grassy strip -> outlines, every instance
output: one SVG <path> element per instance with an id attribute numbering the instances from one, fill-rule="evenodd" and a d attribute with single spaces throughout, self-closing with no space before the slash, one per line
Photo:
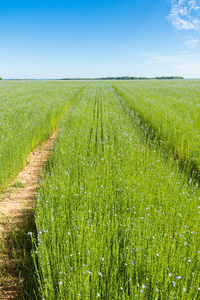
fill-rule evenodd
<path id="1" fill-rule="evenodd" d="M 122 98 L 126 101 L 129 106 L 140 118 L 148 135 L 156 138 L 161 147 L 164 148 L 167 153 L 172 153 L 179 162 L 182 169 L 188 173 L 189 177 L 196 176 L 199 181 L 200 161 L 199 151 L 200 143 L 199 137 L 200 135 L 200 121 L 199 117 L 200 111 L 200 104 L 199 100 L 200 94 L 199 81 L 185 81 L 167 81 L 155 82 L 151 81 L 147 82 L 133 82 L 135 83 L 126 82 L 112 83 L 111 85 Z"/>
<path id="2" fill-rule="evenodd" d="M 129 115 L 125 111 L 120 100 L 109 86 L 101 83 L 96 83 L 82 94 L 82 99 L 74 112 L 71 111 L 56 144 L 55 155 L 50 166 L 50 172 L 44 174 L 40 191 L 37 201 L 36 215 L 37 237 L 33 254 L 37 267 L 37 277 L 41 299 L 179 299 L 197 299 L 199 295 L 199 256 L 200 244 L 198 236 L 199 226 L 199 190 L 193 185 L 188 185 L 177 164 L 171 159 L 166 160 L 161 151 L 153 149 L 140 141 L 138 134 L 140 130 L 137 123 L 133 124 Z"/>

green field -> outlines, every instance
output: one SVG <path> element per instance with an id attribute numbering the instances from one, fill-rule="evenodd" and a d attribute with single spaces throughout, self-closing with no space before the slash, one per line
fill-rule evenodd
<path id="1" fill-rule="evenodd" d="M 0 177 L 2 189 L 14 178 L 26 162 L 26 157 L 37 144 L 46 139 L 55 128 L 60 128 L 52 158 L 41 178 L 41 183 L 36 201 L 35 220 L 37 232 L 30 234 L 33 245 L 32 256 L 35 263 L 35 273 L 29 275 L 37 279 L 37 299 L 106 299 L 198 299 L 200 295 L 199 263 L 200 253 L 199 227 L 200 215 L 199 169 L 200 165 L 199 146 L 200 126 L 200 81 L 175 80 L 155 81 L 118 81 L 96 82 L 91 81 L 67 82 L 1 82 L 0 103 L 0 162 L 1 166 Z"/>
<path id="2" fill-rule="evenodd" d="M 188 170 L 188 172 L 192 173 L 200 170 L 200 155 L 199 151 L 200 145 L 200 83 L 198 80 L 194 81 L 188 80 L 176 80 L 172 81 L 152 81 L 134 82 L 134 84 L 127 82 L 114 83 L 112 86 L 118 94 L 126 101 L 129 106 L 139 117 L 151 135 L 159 140 L 160 145 L 168 152 L 178 158 L 183 168 Z"/>
<path id="3" fill-rule="evenodd" d="M 49 137 L 52 132 L 60 122 L 66 112 L 73 103 L 78 92 L 84 87 L 84 83 L 79 83 L 75 82 L 68 84 L 69 83 L 58 82 L 14 81 L 8 82 L 1 81 L 0 84 L 0 167 L 0 188 L 5 189 L 9 181 L 14 179 L 22 167 L 26 165 L 28 155 L 36 146 Z"/>

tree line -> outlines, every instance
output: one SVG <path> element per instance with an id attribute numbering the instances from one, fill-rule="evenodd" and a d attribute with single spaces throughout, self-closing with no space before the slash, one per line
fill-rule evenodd
<path id="1" fill-rule="evenodd" d="M 117 77 L 108 77 L 92 78 L 63 78 L 60 80 L 149 80 L 156 79 L 154 80 L 161 79 L 184 79 L 184 77 L 178 76 L 168 76 L 154 77 L 148 78 L 150 77 L 143 77 L 127 76 L 121 76 Z"/>

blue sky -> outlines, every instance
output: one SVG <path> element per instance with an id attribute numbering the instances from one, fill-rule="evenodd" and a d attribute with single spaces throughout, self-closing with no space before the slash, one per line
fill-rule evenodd
<path id="1" fill-rule="evenodd" d="M 200 0 L 115 0 L 88 0 L 21 0 L 0 0 L 0 77 L 5 78 L 47 78 L 80 77 L 123 76 L 145 76 L 149 77 L 156 76 L 179 75 L 188 78 L 200 78 Z"/>

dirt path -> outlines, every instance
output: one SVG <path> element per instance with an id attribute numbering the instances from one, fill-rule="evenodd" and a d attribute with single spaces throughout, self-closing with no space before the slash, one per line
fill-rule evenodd
<path id="1" fill-rule="evenodd" d="M 8 190 L 4 195 L 0 195 L 0 246 L 1 244 L 1 239 L 5 236 L 9 236 L 10 232 L 16 229 L 21 227 L 23 220 L 25 216 L 24 215 L 29 213 L 32 211 L 34 203 L 34 196 L 37 188 L 41 170 L 45 162 L 50 158 L 51 152 L 56 136 L 56 132 L 54 132 L 49 139 L 44 142 L 41 146 L 37 148 L 32 152 L 28 158 L 28 165 L 21 171 L 17 177 L 16 182 L 16 187 L 10 186 Z M 18 276 L 14 275 L 16 272 L 9 271 L 5 272 L 6 269 L 12 270 L 8 266 L 14 265 L 13 259 L 9 259 L 9 254 L 2 254 L 2 249 L 0 249 L 0 300 L 7 299 L 20 299 L 19 284 L 22 279 L 20 273 Z M 5 268 L 5 261 L 7 266 Z"/>

